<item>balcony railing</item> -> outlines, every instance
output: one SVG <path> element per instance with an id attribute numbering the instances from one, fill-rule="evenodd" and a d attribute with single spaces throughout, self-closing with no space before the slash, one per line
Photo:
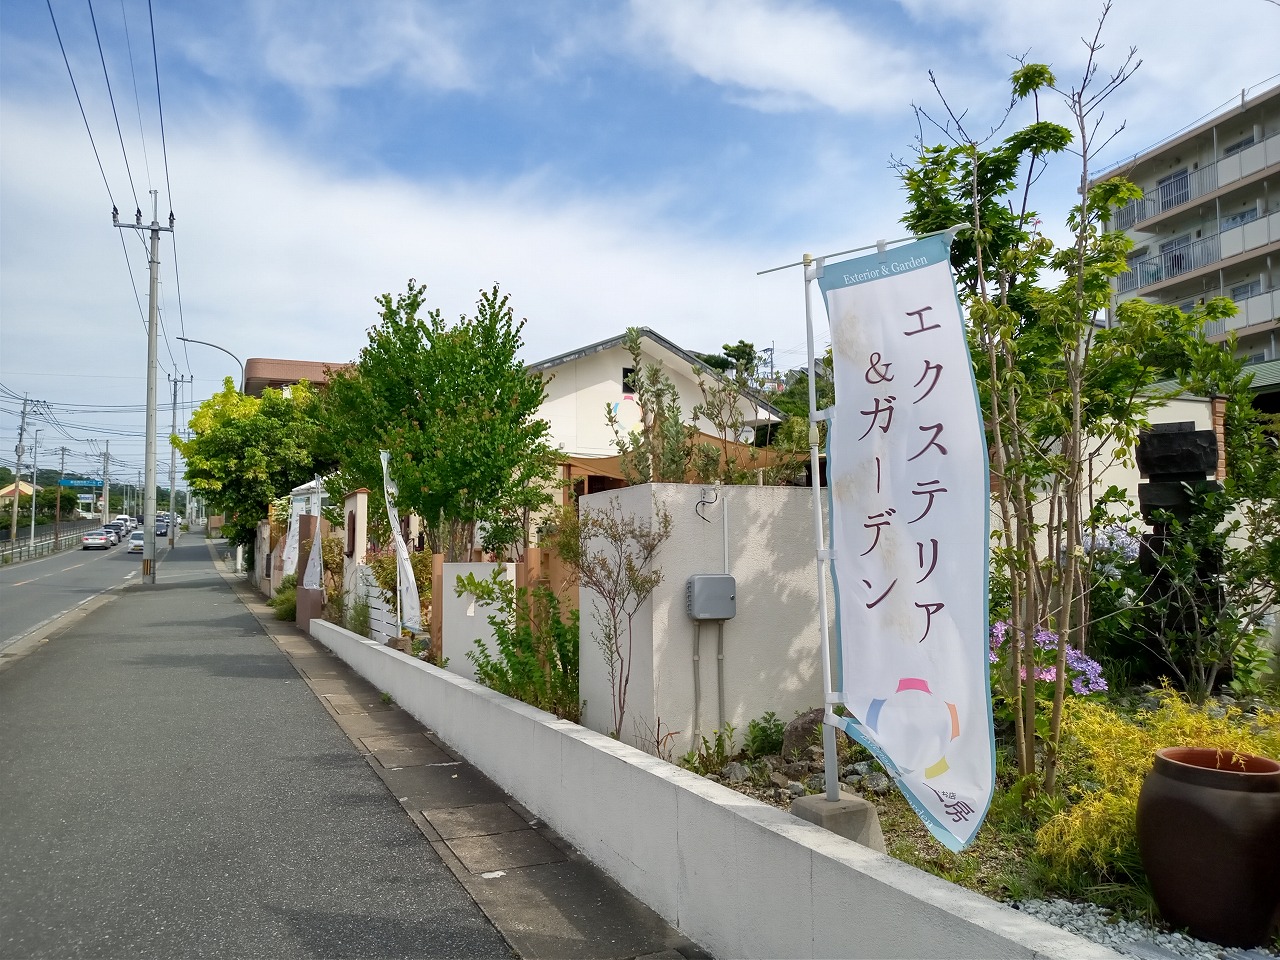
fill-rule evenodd
<path id="1" fill-rule="evenodd" d="M 1202 329 L 1204 337 L 1208 338 L 1224 334 L 1227 330 L 1227 318 L 1218 318 L 1220 319 L 1208 320 L 1203 324 Z"/>
<path id="2" fill-rule="evenodd" d="M 1113 217 L 1113 229 L 1127 229 L 1158 214 L 1194 200 L 1216 189 L 1218 184 L 1217 163 L 1198 170 L 1191 171 L 1166 181 L 1148 192 L 1141 198 L 1133 201 L 1118 210 Z"/>
<path id="3" fill-rule="evenodd" d="M 1130 271 L 1117 277 L 1118 292 L 1125 293 L 1163 281 L 1213 263 L 1221 259 L 1220 237 L 1216 234 L 1130 263 Z"/>

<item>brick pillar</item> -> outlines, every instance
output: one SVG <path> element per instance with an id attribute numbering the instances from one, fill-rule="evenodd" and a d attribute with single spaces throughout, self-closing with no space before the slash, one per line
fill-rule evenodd
<path id="1" fill-rule="evenodd" d="M 1216 468 L 1215 478 L 1220 481 L 1224 480 L 1226 475 L 1225 415 L 1227 402 L 1226 398 L 1216 397 L 1211 399 L 1212 421 L 1212 428 L 1217 438 L 1218 452 L 1218 460 Z"/>
<path id="2" fill-rule="evenodd" d="M 323 590 L 308 590 L 302 586 L 306 568 L 310 555 L 307 542 L 320 534 L 318 518 L 313 515 L 306 514 L 299 516 L 299 555 L 297 571 L 298 584 L 297 591 L 297 608 L 296 617 L 298 628 L 308 632 L 311 619 L 321 617 L 324 599 Z"/>

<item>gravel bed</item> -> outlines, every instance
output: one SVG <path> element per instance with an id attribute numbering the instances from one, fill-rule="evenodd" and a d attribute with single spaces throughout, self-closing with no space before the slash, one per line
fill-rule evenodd
<path id="1" fill-rule="evenodd" d="M 1109 919 L 1109 912 L 1101 906 L 1054 899 L 1023 901 L 1014 905 L 1019 910 L 1098 944 L 1106 946 L 1126 955 L 1151 960 L 1159 958 L 1186 958 L 1190 960 L 1259 960 L 1280 956 L 1264 947 L 1247 950 L 1228 948 L 1198 940 L 1181 933 L 1171 933 L 1134 921 Z"/>

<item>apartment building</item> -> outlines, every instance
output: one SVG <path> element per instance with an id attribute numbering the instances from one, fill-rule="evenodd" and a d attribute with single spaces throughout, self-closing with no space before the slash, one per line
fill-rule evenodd
<path id="1" fill-rule="evenodd" d="M 1273 86 L 1254 96 L 1241 95 L 1240 101 L 1228 110 L 1103 173 L 1097 180 L 1122 174 L 1144 190 L 1143 197 L 1116 211 L 1111 227 L 1124 230 L 1134 241 L 1129 271 L 1115 280 L 1112 306 L 1134 297 L 1189 310 L 1207 298 L 1226 295 L 1237 303 L 1237 316 L 1205 325 L 1205 335 L 1211 341 L 1222 340 L 1230 330 L 1236 333 L 1238 352 L 1253 362 L 1280 360 L 1280 128 L 1280 86 Z"/>

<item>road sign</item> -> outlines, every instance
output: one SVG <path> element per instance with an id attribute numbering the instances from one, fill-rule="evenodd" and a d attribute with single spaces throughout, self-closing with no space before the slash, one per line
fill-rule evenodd
<path id="1" fill-rule="evenodd" d="M 96 498 L 94 494 L 79 494 L 77 497 L 77 501 L 83 503 L 93 503 Z"/>
<path id="2" fill-rule="evenodd" d="M 64 478 L 59 480 L 59 486 L 69 487 L 102 488 L 104 482 L 99 479 L 84 479 Z"/>

